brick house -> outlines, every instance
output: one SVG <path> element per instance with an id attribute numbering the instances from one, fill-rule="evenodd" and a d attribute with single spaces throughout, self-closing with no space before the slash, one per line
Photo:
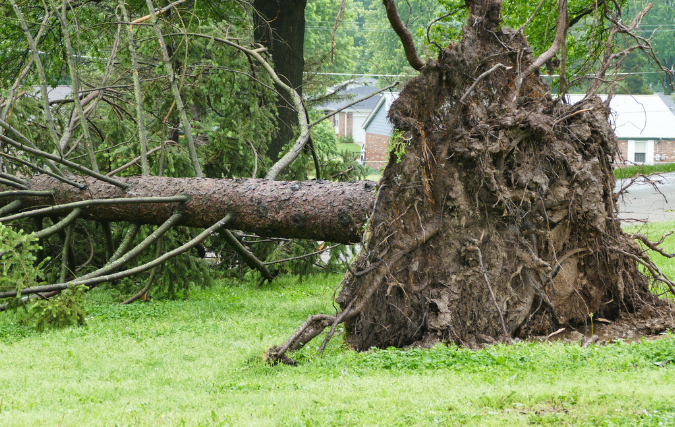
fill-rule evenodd
<path id="1" fill-rule="evenodd" d="M 387 120 L 387 115 L 393 101 L 398 98 L 399 94 L 392 92 L 383 93 L 378 102 L 364 122 L 363 127 L 365 133 L 364 158 L 365 164 L 375 169 L 382 169 L 388 161 L 387 152 L 389 145 L 389 139 L 392 134 L 393 128 L 392 124 Z"/>
<path id="2" fill-rule="evenodd" d="M 366 135 L 362 125 L 380 99 L 380 95 L 376 95 L 366 100 L 360 102 L 341 111 L 333 117 L 333 123 L 337 137 L 352 137 L 355 143 L 362 147 L 362 153 Z M 371 94 L 379 90 L 373 82 L 356 82 L 348 85 L 336 95 L 336 99 L 319 107 L 326 114 L 338 110 L 351 103 L 355 100 Z"/>
<path id="3" fill-rule="evenodd" d="M 617 166 L 639 164 L 671 163 L 675 162 L 675 115 L 661 96 L 657 95 L 615 95 L 610 102 L 612 113 L 610 119 L 618 139 L 621 152 L 621 158 L 617 160 Z M 579 102 L 585 95 L 567 95 L 569 104 Z M 601 99 L 606 100 L 606 95 L 600 95 Z"/>

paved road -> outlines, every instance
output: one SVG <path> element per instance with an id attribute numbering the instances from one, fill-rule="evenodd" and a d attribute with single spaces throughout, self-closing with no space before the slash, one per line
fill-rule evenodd
<path id="1" fill-rule="evenodd" d="M 643 179 L 637 181 L 624 193 L 624 197 L 619 199 L 619 217 L 623 219 L 634 219 L 650 221 L 658 221 L 675 220 L 675 173 L 667 173 L 660 176 L 655 176 L 651 178 L 659 182 L 657 186 L 662 195 Z M 618 181 L 614 192 L 618 192 L 620 188 L 628 183 L 628 181 Z"/>

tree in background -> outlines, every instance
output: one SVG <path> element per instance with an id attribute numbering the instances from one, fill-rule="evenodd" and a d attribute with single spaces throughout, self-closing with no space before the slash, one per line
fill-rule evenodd
<path id="1" fill-rule="evenodd" d="M 270 54 L 276 71 L 284 83 L 294 89 L 302 96 L 304 57 L 305 14 L 306 0 L 293 0 L 289 1 L 271 0 L 255 0 L 252 5 L 255 9 L 254 20 L 254 29 L 255 41 L 265 46 Z M 293 139 L 295 128 L 299 125 L 297 114 L 291 102 L 280 97 L 277 104 L 276 132 L 267 151 L 268 157 L 273 160 L 277 160 L 286 144 Z M 275 87 L 278 92 L 284 92 L 278 83 Z"/>
<path id="2" fill-rule="evenodd" d="M 645 17 L 644 23 L 640 30 L 640 34 L 646 38 L 650 38 L 653 47 L 659 60 L 666 69 L 672 70 L 675 65 L 675 3 L 671 0 L 660 0 L 662 1 L 654 2 L 649 14 Z M 654 73 L 649 64 L 648 58 L 642 57 L 640 61 L 642 66 L 635 71 L 641 72 L 646 83 L 651 83 L 655 89 L 658 88 L 668 94 L 672 94 L 672 80 L 662 78 L 658 73 Z M 626 16 L 633 16 L 637 13 L 635 4 L 628 3 Z"/>

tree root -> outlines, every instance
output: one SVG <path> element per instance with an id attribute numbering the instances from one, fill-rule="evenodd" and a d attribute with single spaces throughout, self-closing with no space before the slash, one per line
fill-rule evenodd
<path id="1" fill-rule="evenodd" d="M 474 240 L 473 243 L 475 244 L 468 249 L 477 251 L 479 261 L 483 276 L 489 291 L 492 300 L 497 311 L 499 315 L 502 330 L 506 338 L 511 344 L 513 343 L 511 335 L 508 331 L 506 327 L 503 314 L 500 308 L 495 296 L 492 288 L 489 281 L 485 267 L 483 262 L 482 253 L 478 246 L 479 242 Z"/>
<path id="2" fill-rule="evenodd" d="M 264 357 L 267 362 L 272 364 L 276 364 L 280 362 L 290 365 L 297 365 L 296 361 L 286 356 L 285 353 L 289 350 L 293 351 L 302 348 L 308 342 L 321 333 L 327 327 L 335 322 L 339 316 L 331 316 L 323 314 L 318 314 L 309 317 L 281 347 L 275 346 L 271 347 L 266 353 Z"/>
<path id="3" fill-rule="evenodd" d="M 429 221 L 427 230 L 422 229 L 420 233 L 400 239 L 401 246 L 390 253 L 386 248 L 381 255 L 388 254 L 387 261 L 378 256 L 378 262 L 359 272 L 354 272 L 349 266 L 348 268 L 354 278 L 372 273 L 369 284 L 361 295 L 357 297 L 353 297 L 342 311 L 333 316 L 322 314 L 310 316 L 282 346 L 272 346 L 265 354 L 264 358 L 266 362 L 273 364 L 282 363 L 296 366 L 297 362 L 284 354 L 288 351 L 294 351 L 298 350 L 324 331 L 326 327 L 331 326 L 329 333 L 319 347 L 318 354 L 322 353 L 328 343 L 333 336 L 338 325 L 342 323 L 363 311 L 369 301 L 373 296 L 382 283 L 388 272 L 388 265 L 396 263 L 404 256 L 428 241 L 439 232 L 440 225 L 440 216 Z M 358 303 L 354 304 L 358 298 Z"/>

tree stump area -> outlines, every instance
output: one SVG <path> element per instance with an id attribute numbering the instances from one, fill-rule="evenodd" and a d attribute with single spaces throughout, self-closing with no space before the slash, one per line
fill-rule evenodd
<path id="1" fill-rule="evenodd" d="M 673 305 L 650 292 L 651 280 L 637 266 L 641 263 L 673 291 L 672 282 L 662 276 L 632 236 L 625 234 L 617 217 L 613 162 L 618 154 L 618 141 L 608 121 L 609 107 L 594 95 L 573 106 L 551 96 L 550 86 L 535 72 L 518 81 L 536 59 L 522 33 L 499 27 L 500 3 L 492 1 L 472 1 L 470 18 L 461 41 L 444 49 L 437 60 L 427 62 L 420 74 L 406 85 L 388 113 L 395 129 L 389 160 L 378 188 L 375 205 L 364 240 L 364 249 L 343 279 L 337 301 L 343 311 L 337 315 L 312 318 L 281 348 L 271 348 L 268 358 L 299 347 L 328 326 L 345 321 L 347 343 L 357 350 L 450 342 L 473 348 L 535 335 L 546 335 L 562 327 L 584 325 L 592 315 L 615 321 L 623 315 L 665 319 L 664 325 L 673 325 Z"/>

